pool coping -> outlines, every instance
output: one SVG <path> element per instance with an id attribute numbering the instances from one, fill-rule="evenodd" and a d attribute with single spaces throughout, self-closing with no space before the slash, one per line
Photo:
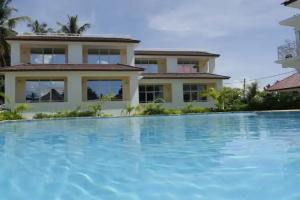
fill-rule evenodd
<path id="1" fill-rule="evenodd" d="M 168 114 L 149 115 L 145 115 L 127 116 L 118 116 L 98 117 L 93 117 L 95 116 L 87 117 L 73 117 L 57 118 L 53 118 L 35 119 L 31 119 L 11 120 L 6 120 L 0 121 L 0 125 L 6 123 L 26 122 L 41 121 L 46 121 L 65 120 L 84 119 L 103 119 L 122 118 L 131 118 L 150 117 L 163 117 L 168 116 L 172 117 L 179 116 L 185 116 L 192 115 L 190 116 L 198 115 L 202 115 L 221 114 L 230 114 L 241 113 L 239 114 L 246 113 L 254 113 L 258 114 L 263 113 L 287 113 L 291 112 L 295 113 L 296 112 L 300 112 L 300 109 L 294 109 L 292 110 L 276 110 L 256 111 L 240 111 L 220 112 L 207 112 L 199 113 L 179 114 L 172 114 L 166 115 Z"/>

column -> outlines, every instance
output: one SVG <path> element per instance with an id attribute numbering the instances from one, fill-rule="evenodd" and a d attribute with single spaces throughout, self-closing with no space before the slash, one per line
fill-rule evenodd
<path id="1" fill-rule="evenodd" d="M 138 87 L 139 89 L 139 83 L 138 78 L 135 74 L 135 76 L 130 76 L 129 80 L 130 90 L 130 102 L 132 106 L 138 106 L 139 102 L 139 92 Z"/>
<path id="2" fill-rule="evenodd" d="M 208 63 L 209 67 L 209 73 L 214 73 L 215 67 L 215 58 L 209 58 L 209 65 Z"/>
<path id="3" fill-rule="evenodd" d="M 10 102 L 7 102 L 5 99 L 5 105 L 10 108 L 14 108 L 15 104 L 15 95 L 16 91 L 15 93 L 16 87 L 16 78 L 14 74 L 10 73 L 6 73 L 5 76 L 5 95 L 9 98 Z"/>
<path id="4" fill-rule="evenodd" d="M 181 81 L 177 80 L 173 81 L 172 82 L 172 104 L 176 107 L 178 107 L 182 106 L 183 102 L 183 83 Z"/>
<path id="5" fill-rule="evenodd" d="M 135 64 L 135 51 L 136 45 L 134 44 L 130 44 L 128 45 L 127 46 L 126 52 L 127 54 L 127 65 L 129 65 L 134 66 Z"/>
<path id="6" fill-rule="evenodd" d="M 21 54 L 20 47 L 20 43 L 18 42 L 11 42 L 10 45 L 11 51 L 10 49 L 11 55 L 11 66 L 20 64 L 21 62 L 21 57 L 20 59 Z"/>
<path id="7" fill-rule="evenodd" d="M 67 84 L 68 92 L 67 90 L 68 97 L 67 101 L 71 108 L 74 109 L 81 105 L 82 101 L 82 82 L 81 77 L 79 73 L 71 73 L 67 78 Z"/>
<path id="8" fill-rule="evenodd" d="M 177 67 L 177 58 L 175 57 L 167 57 L 167 64 L 166 62 L 167 68 L 167 72 L 170 73 L 176 73 Z"/>
<path id="9" fill-rule="evenodd" d="M 80 43 L 74 43 L 76 42 L 68 44 L 68 63 L 71 64 L 82 64 L 83 62 L 83 53 L 82 44 Z"/>

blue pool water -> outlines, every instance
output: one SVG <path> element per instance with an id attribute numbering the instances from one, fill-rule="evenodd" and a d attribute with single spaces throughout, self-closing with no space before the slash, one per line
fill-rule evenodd
<path id="1" fill-rule="evenodd" d="M 263 114 L 245 113 L 243 114 L 219 114 L 161 117 L 120 118 L 106 119 L 89 119 L 25 122 L 0 124 L 0 199 L 17 200 L 75 200 L 146 199 L 210 200 L 233 199 L 256 200 L 260 199 L 269 200 L 281 199 L 285 200 L 300 199 L 300 113 L 269 113 Z"/>

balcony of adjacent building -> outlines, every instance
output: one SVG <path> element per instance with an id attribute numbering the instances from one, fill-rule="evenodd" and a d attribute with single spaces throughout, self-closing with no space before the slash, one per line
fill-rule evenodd
<path id="1" fill-rule="evenodd" d="M 299 51 L 300 49 L 295 41 L 286 41 L 285 44 L 278 47 L 278 58 L 276 62 L 277 63 L 282 65 L 282 67 L 287 68 L 291 67 L 294 68 L 299 68 L 300 66 L 300 56 Z"/>

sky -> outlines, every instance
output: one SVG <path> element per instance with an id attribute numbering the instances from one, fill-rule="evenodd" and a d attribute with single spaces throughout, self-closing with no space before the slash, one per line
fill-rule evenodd
<path id="1" fill-rule="evenodd" d="M 294 40 L 295 36 L 292 28 L 280 26 L 279 22 L 298 13 L 298 10 L 281 5 L 283 0 L 266 0 L 260 1 L 244 0 L 140 0 L 18 0 L 13 0 L 12 5 L 19 10 L 17 15 L 31 16 L 33 20 L 37 19 L 41 22 L 46 22 L 50 27 L 57 28 L 56 22 L 66 22 L 68 15 L 78 15 L 80 23 L 89 23 L 93 26 L 88 30 L 86 34 L 107 34 L 126 35 L 142 41 L 138 48 L 165 48 L 196 49 L 221 54 L 216 63 L 216 73 L 231 76 L 229 80 L 225 81 L 226 86 L 238 87 L 242 85 L 242 81 L 245 77 L 248 84 L 254 79 L 293 71 L 292 67 L 285 69 L 274 62 L 277 58 L 277 47 L 283 44 L 287 40 Z M 260 88 L 288 76 L 293 73 L 289 73 L 280 76 L 259 80 Z M 17 26 L 17 31 L 22 32 L 30 31 L 25 25 L 21 24 Z"/>

